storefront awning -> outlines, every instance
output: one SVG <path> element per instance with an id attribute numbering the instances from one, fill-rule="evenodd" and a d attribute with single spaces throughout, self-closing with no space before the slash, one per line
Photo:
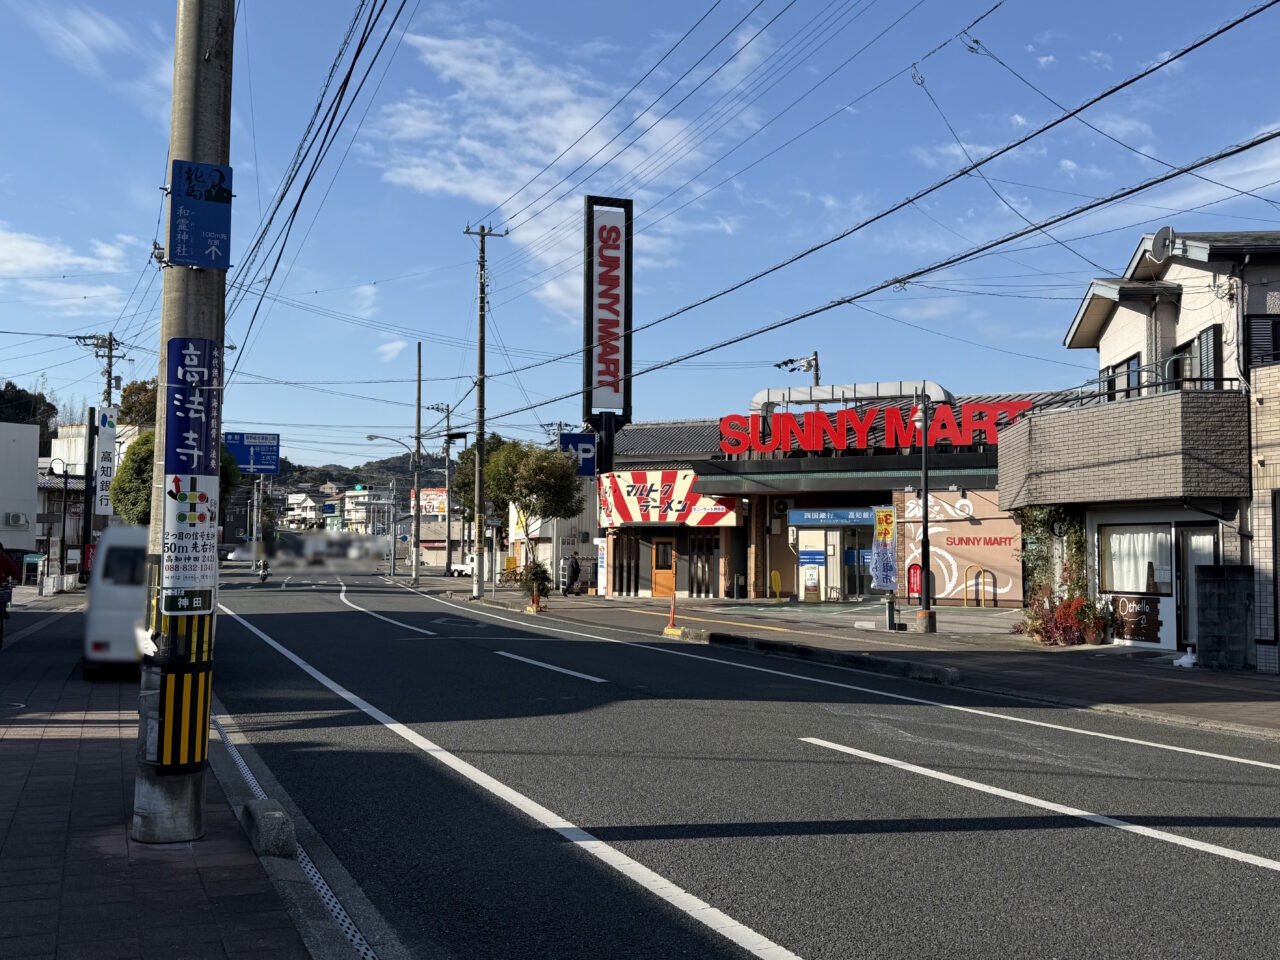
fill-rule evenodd
<path id="1" fill-rule="evenodd" d="M 699 475 L 692 486 L 695 493 L 739 496 L 756 495 L 790 495 L 813 492 L 881 491 L 920 486 L 920 473 L 918 469 L 903 470 L 778 472 L 725 474 L 707 476 Z M 930 468 L 930 489 L 945 489 L 951 485 L 979 489 L 993 489 L 996 484 L 996 470 L 948 469 L 934 469 Z"/>

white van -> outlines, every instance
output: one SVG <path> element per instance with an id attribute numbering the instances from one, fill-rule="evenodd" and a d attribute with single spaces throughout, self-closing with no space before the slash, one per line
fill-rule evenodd
<path id="1" fill-rule="evenodd" d="M 144 527 L 109 527 L 103 532 L 95 553 L 90 577 L 83 652 L 83 665 L 86 678 L 91 677 L 95 668 L 106 664 L 135 663 L 140 660 L 134 626 L 143 617 L 148 529 Z"/>

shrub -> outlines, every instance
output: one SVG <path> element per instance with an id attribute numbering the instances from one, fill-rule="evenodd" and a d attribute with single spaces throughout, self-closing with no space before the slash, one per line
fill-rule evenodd
<path id="1" fill-rule="evenodd" d="M 551 582 L 551 576 L 545 565 L 537 560 L 533 560 L 523 568 L 520 574 L 520 586 L 525 595 L 532 599 L 535 585 L 540 599 L 548 594 Z"/>

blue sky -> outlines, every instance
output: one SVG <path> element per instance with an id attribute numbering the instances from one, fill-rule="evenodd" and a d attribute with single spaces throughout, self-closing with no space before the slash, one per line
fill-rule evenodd
<path id="1" fill-rule="evenodd" d="M 512 234 L 490 242 L 490 373 L 581 345 L 581 195 L 591 192 L 636 198 L 635 323 L 643 323 L 735 282 L 909 195 L 1060 112 L 997 62 L 954 41 L 918 65 L 922 88 L 907 68 L 992 6 L 992 0 L 722 0 L 653 74 L 531 187 L 507 199 L 605 113 L 714 2 L 622 4 L 477 2 L 423 3 L 419 4 L 379 87 L 367 86 L 302 211 L 273 290 L 247 340 L 248 308 L 227 323 L 242 370 L 319 389 L 237 380 L 228 388 L 225 429 L 280 430 L 286 455 L 302 463 L 357 463 L 401 449 L 365 441 L 364 434 L 411 435 L 415 339 L 424 340 L 424 403 L 462 402 L 457 420 L 471 420 L 476 302 L 475 244 L 462 230 L 485 215 Z M 115 333 L 132 344 L 124 377 L 154 375 L 160 277 L 145 265 L 156 232 L 166 165 L 174 4 L 0 2 L 4 97 L 0 98 L 0 330 Z M 848 306 L 635 380 L 636 418 L 706 417 L 741 412 L 759 388 L 809 382 L 772 364 L 818 350 L 824 383 L 930 378 L 958 393 L 1050 389 L 1087 380 L 1095 357 L 1060 345 L 1089 276 L 1122 270 L 1143 232 L 1167 222 L 1182 230 L 1277 229 L 1278 205 L 1187 177 L 1053 230 L 1071 248 L 1037 237 L 866 302 L 884 317 Z M 745 289 L 635 336 L 637 369 L 844 295 L 1014 229 L 1046 217 L 1164 170 L 1072 121 L 986 167 L 992 186 L 970 177 Z M 233 264 L 238 260 L 293 153 L 355 4 L 320 1 L 303 5 L 243 0 L 235 38 Z M 1133 4 L 1006 2 L 972 31 L 986 49 L 1060 103 L 1072 106 L 1247 9 L 1241 4 Z M 1280 30 L 1279 7 L 1088 111 L 1088 120 L 1116 138 L 1170 163 L 1185 163 L 1276 125 L 1272 41 Z M 0 334 L 0 375 L 27 387 L 41 375 L 63 400 L 96 399 L 103 386 L 97 361 L 70 342 Z M 488 380 L 489 413 L 513 411 L 575 389 L 581 364 L 563 362 Z M 1272 143 L 1205 171 L 1212 179 L 1280 201 L 1280 149 Z M 523 438 L 546 436 L 540 424 L 579 420 L 580 402 L 570 400 L 511 414 L 489 428 Z M 783 146 L 824 116 L 829 121 Z"/>

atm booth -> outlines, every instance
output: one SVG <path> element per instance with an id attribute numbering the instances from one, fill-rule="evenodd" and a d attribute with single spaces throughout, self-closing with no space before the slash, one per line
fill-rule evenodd
<path id="1" fill-rule="evenodd" d="M 877 508 L 872 507 L 792 509 L 787 514 L 788 540 L 795 554 L 797 599 L 803 602 L 839 601 L 886 595 L 893 591 L 874 588 L 871 568 Z M 891 505 L 877 509 L 894 510 Z"/>

